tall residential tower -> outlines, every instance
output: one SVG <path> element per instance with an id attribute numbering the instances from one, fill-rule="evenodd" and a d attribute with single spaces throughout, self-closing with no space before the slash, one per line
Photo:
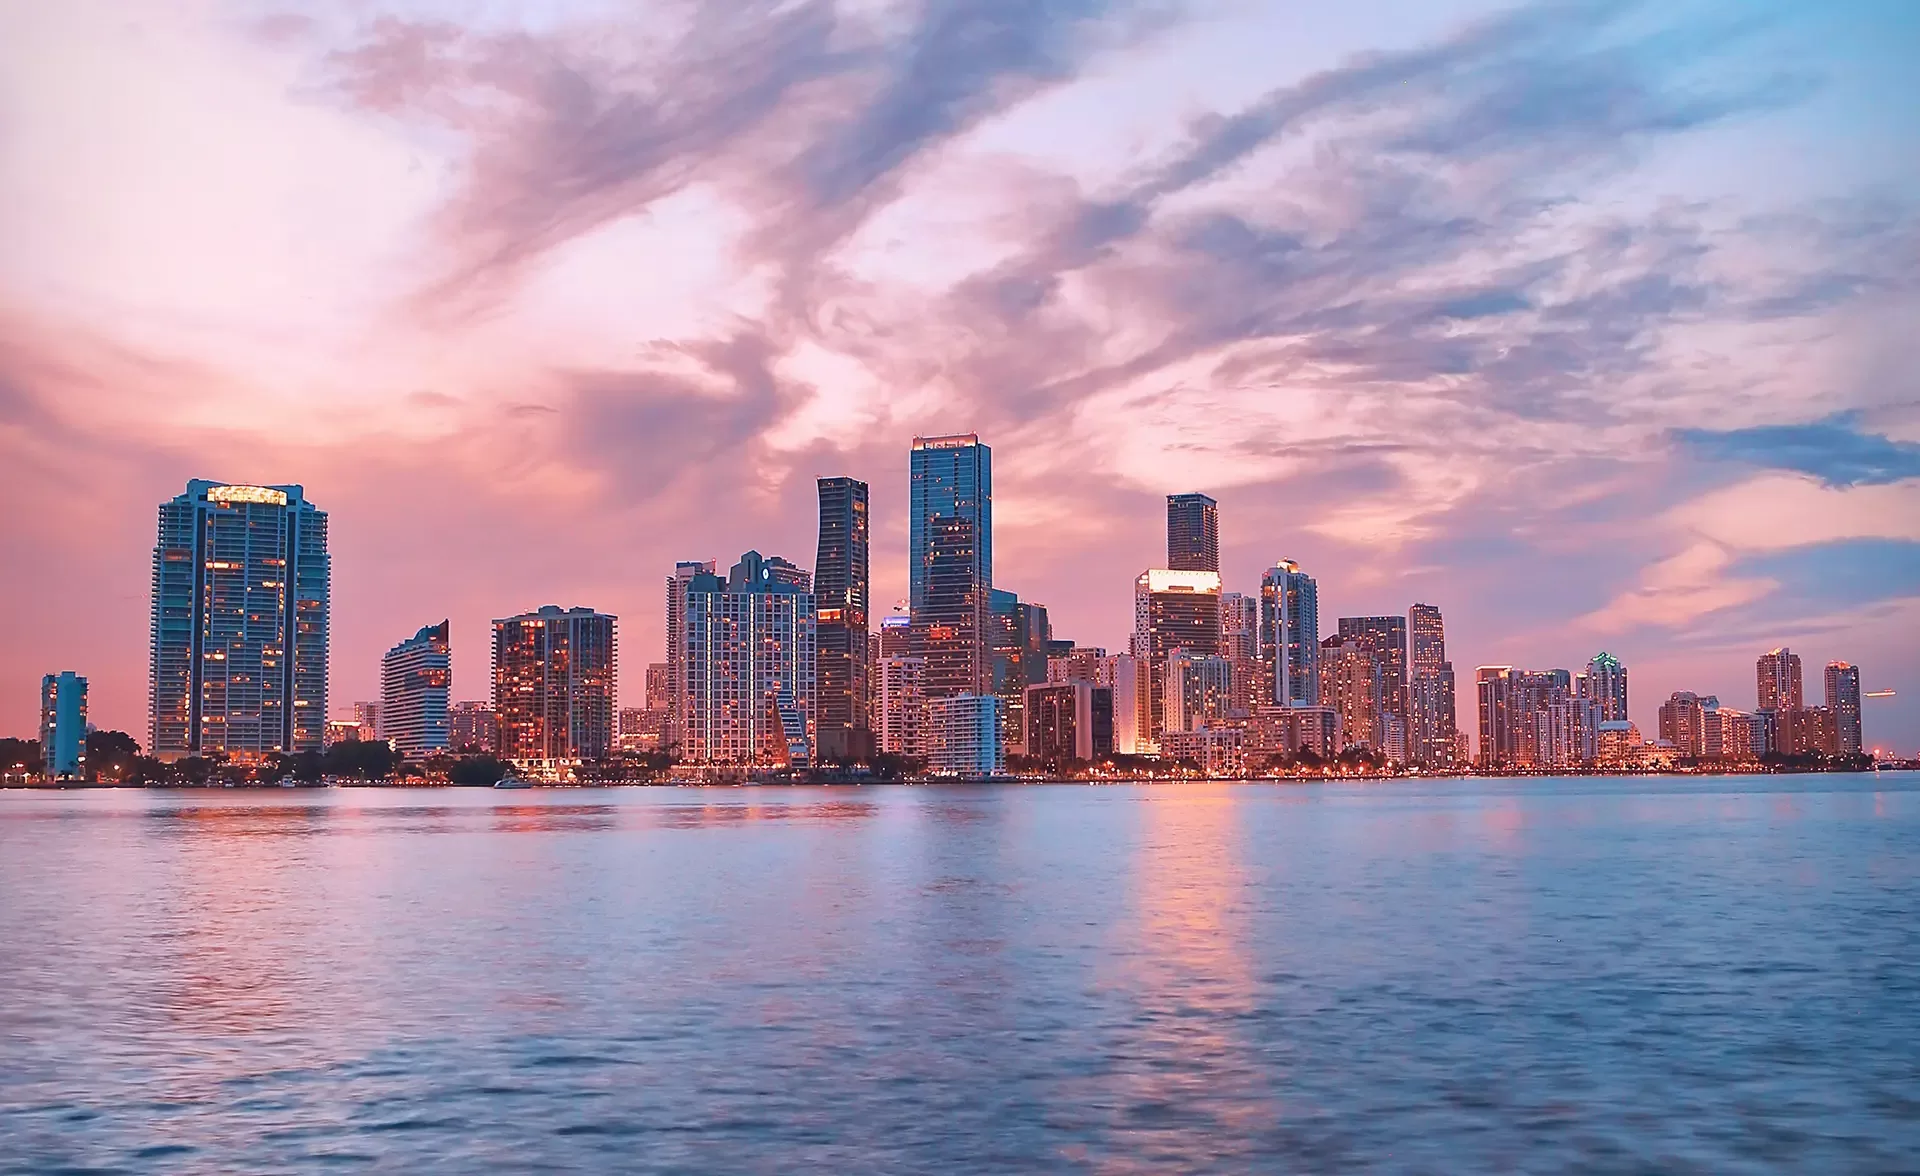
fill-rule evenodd
<path id="1" fill-rule="evenodd" d="M 1188 493 L 1167 496 L 1167 568 L 1173 571 L 1220 571 L 1217 504 L 1214 499 L 1204 494 Z"/>
<path id="2" fill-rule="evenodd" d="M 870 660 L 869 486 L 848 476 L 818 479 L 819 529 L 813 587 L 816 616 L 816 689 L 814 698 L 819 756 L 823 759 L 866 759 L 873 751 L 870 714 Z"/>
<path id="3" fill-rule="evenodd" d="M 396 751 L 413 761 L 449 751 L 451 741 L 449 706 L 450 670 L 449 622 L 445 621 L 421 628 L 414 636 L 395 645 L 382 657 L 382 693 L 377 716 L 378 736 L 388 741 Z"/>

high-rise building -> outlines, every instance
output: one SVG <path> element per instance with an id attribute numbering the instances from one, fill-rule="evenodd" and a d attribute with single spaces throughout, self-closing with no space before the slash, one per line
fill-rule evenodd
<path id="1" fill-rule="evenodd" d="M 240 762 L 256 762 L 275 752 L 292 753 L 322 749 L 327 708 L 330 575 L 326 515 L 304 499 L 302 486 L 235 485 L 194 479 L 183 494 L 159 506 L 152 579 L 149 750 L 163 762 L 221 752 Z"/>
<path id="2" fill-rule="evenodd" d="M 1858 755 L 1863 748 L 1859 667 L 1843 661 L 1832 661 L 1825 668 L 1825 707 L 1831 714 L 1835 732 L 1835 747 L 1839 755 Z"/>
<path id="3" fill-rule="evenodd" d="M 1270 704 L 1255 709 L 1247 723 L 1246 748 L 1250 765 L 1257 768 L 1276 755 L 1297 756 L 1305 750 L 1323 759 L 1331 759 L 1345 746 L 1338 709 L 1330 706 L 1282 707 Z"/>
<path id="4" fill-rule="evenodd" d="M 1770 651 L 1756 660 L 1756 674 L 1758 709 L 1780 713 L 1798 711 L 1804 708 L 1801 658 L 1782 646 Z"/>
<path id="5" fill-rule="evenodd" d="M 1064 654 L 1050 656 L 1047 665 L 1046 681 L 1050 684 L 1074 681 L 1096 682 L 1100 665 L 1109 656 L 1103 647 L 1072 647 Z"/>
<path id="6" fill-rule="evenodd" d="M 882 619 L 879 630 L 877 659 L 881 658 L 912 655 L 913 641 L 911 616 L 904 614 L 893 614 Z"/>
<path id="7" fill-rule="evenodd" d="M 1604 651 L 1594 656 L 1579 679 L 1577 692 L 1580 698 L 1593 700 L 1600 705 L 1602 722 L 1628 721 L 1628 681 L 1626 669 L 1616 657 Z"/>
<path id="8" fill-rule="evenodd" d="M 44 773 L 51 778 L 77 778 L 85 775 L 87 720 L 87 679 L 69 671 L 44 675 L 42 683 L 40 737 Z"/>
<path id="9" fill-rule="evenodd" d="M 942 515 L 928 521 L 928 547 L 921 594 L 913 613 L 914 654 L 926 660 L 925 692 L 928 698 L 991 692 L 991 661 L 988 640 L 990 586 L 979 579 L 975 523 L 968 518 Z"/>
<path id="10" fill-rule="evenodd" d="M 484 701 L 472 700 L 454 703 L 449 709 L 449 743 L 452 750 L 459 753 L 480 752 L 491 754 L 498 748 L 498 727 L 491 704 Z"/>
<path id="11" fill-rule="evenodd" d="M 1706 714 L 1710 707 L 1717 710 L 1719 701 L 1713 696 L 1703 697 L 1688 691 L 1677 691 L 1659 707 L 1658 714 L 1658 738 L 1671 746 L 1676 755 L 1685 758 L 1701 758 L 1708 750 Z"/>
<path id="12" fill-rule="evenodd" d="M 663 737 L 669 748 L 678 748 L 684 743 L 681 723 L 682 701 L 686 688 L 685 671 L 686 667 L 685 626 L 686 598 L 688 586 L 696 576 L 713 576 L 717 570 L 715 561 L 677 561 L 673 574 L 666 579 L 666 664 L 669 668 L 666 724 Z"/>
<path id="13" fill-rule="evenodd" d="M 359 701 L 352 704 L 354 721 L 358 729 L 358 742 L 373 742 L 379 738 L 379 704 L 374 701 Z"/>
<path id="14" fill-rule="evenodd" d="M 989 592 L 989 646 L 991 691 L 1003 699 L 1004 738 L 1010 754 L 1022 753 L 1026 728 L 1024 712 L 1026 687 L 1045 681 L 1051 630 L 1046 606 L 1020 600 L 1016 594 L 999 588 Z"/>
<path id="15" fill-rule="evenodd" d="M 688 584 L 686 596 L 683 719 L 683 758 L 692 763 L 772 767 L 807 766 L 813 762 L 816 739 L 816 620 L 814 596 L 783 571 L 793 565 L 749 551 L 733 567 L 725 581 L 710 573 L 697 574 Z"/>
<path id="16" fill-rule="evenodd" d="M 1446 656 L 1443 619 L 1438 607 L 1417 603 L 1410 607 L 1408 619 L 1409 649 L 1409 750 L 1412 761 L 1430 767 L 1452 767 L 1457 736 L 1457 712 L 1455 674 Z"/>
<path id="17" fill-rule="evenodd" d="M 378 734 L 407 759 L 417 760 L 449 750 L 451 735 L 449 710 L 450 666 L 449 622 L 444 620 L 437 625 L 422 627 L 414 636 L 395 645 L 381 659 L 382 694 L 378 714 Z"/>
<path id="18" fill-rule="evenodd" d="M 816 686 L 815 699 L 817 740 L 820 758 L 865 760 L 872 752 L 869 688 L 870 653 L 869 486 L 851 477 L 818 478 L 819 522 L 818 543 L 813 585 L 816 611 Z"/>
<path id="19" fill-rule="evenodd" d="M 878 665 L 876 697 L 877 740 L 880 750 L 889 754 L 919 757 L 925 754 L 922 732 L 925 714 L 924 680 L 925 658 L 903 654 L 883 657 Z"/>
<path id="20" fill-rule="evenodd" d="M 1319 705 L 1319 638 L 1316 582 L 1292 560 L 1282 560 L 1263 575 L 1260 610 L 1260 649 L 1273 690 L 1272 700 L 1282 706 Z"/>
<path id="21" fill-rule="evenodd" d="M 492 672 L 498 755 L 519 763 L 537 765 L 604 758 L 614 746 L 617 687 L 616 617 L 587 608 L 546 605 L 535 611 L 493 621 Z"/>
<path id="22" fill-rule="evenodd" d="M 649 663 L 646 669 L 645 684 L 645 709 L 658 712 L 664 717 L 670 711 L 673 688 L 673 675 L 670 663 Z"/>
<path id="23" fill-rule="evenodd" d="M 1156 739 L 1166 728 L 1165 697 L 1166 666 L 1174 651 L 1184 649 L 1206 655 L 1217 651 L 1220 638 L 1220 577 L 1217 572 L 1154 569 L 1141 573 L 1136 581 L 1133 655 L 1146 664 L 1149 736 Z"/>
<path id="24" fill-rule="evenodd" d="M 1203 726 L 1191 731 L 1169 731 L 1163 736 L 1161 752 L 1163 758 L 1192 765 L 1208 778 L 1236 778 L 1244 775 L 1246 768 L 1246 743 L 1244 730 L 1237 726 Z"/>
<path id="25" fill-rule="evenodd" d="M 935 773 L 966 778 L 980 778 L 1001 775 L 1006 769 L 1006 750 L 1002 738 L 1002 700 L 995 695 L 960 694 L 930 699 L 926 702 L 923 737 L 928 768 Z"/>
<path id="26" fill-rule="evenodd" d="M 1597 704 L 1584 704 L 1574 696 L 1571 672 L 1561 669 L 1530 671 L 1507 666 L 1480 667 L 1477 673 L 1480 739 L 1479 761 L 1482 767 L 1536 770 L 1573 767 L 1596 757 L 1599 723 Z"/>
<path id="27" fill-rule="evenodd" d="M 1220 655 L 1229 661 L 1232 671 L 1231 706 L 1236 711 L 1247 714 L 1255 706 L 1270 703 L 1272 689 L 1265 681 L 1264 665 L 1259 654 L 1259 597 L 1236 592 L 1223 592 L 1221 598 L 1221 638 Z"/>
<path id="28" fill-rule="evenodd" d="M 1215 724 L 1229 717 L 1232 707 L 1232 666 L 1228 660 L 1215 654 L 1194 652 L 1181 648 L 1169 654 L 1164 672 L 1165 692 L 1165 731 L 1192 731 L 1204 725 Z"/>
<path id="29" fill-rule="evenodd" d="M 991 451 L 975 434 L 914 438 L 910 455 L 910 613 L 918 624 L 930 589 L 941 527 L 937 521 L 960 519 L 972 525 L 966 544 L 966 565 L 972 586 L 983 602 L 993 582 Z"/>
<path id="30" fill-rule="evenodd" d="M 1113 709 L 1114 689 L 1079 680 L 1027 687 L 1024 709 L 1027 727 L 1024 743 L 1027 757 L 1052 762 L 1071 760 L 1093 761 L 1114 752 Z"/>
<path id="31" fill-rule="evenodd" d="M 1385 692 L 1382 658 L 1369 643 L 1356 636 L 1334 634 L 1321 643 L 1319 662 L 1321 678 L 1319 698 L 1339 714 L 1344 747 L 1363 747 L 1377 751 L 1385 750 Z"/>
<path id="32" fill-rule="evenodd" d="M 1204 494 L 1188 493 L 1167 496 L 1167 567 L 1173 571 L 1220 571 L 1217 510 L 1216 500 Z"/>
<path id="33" fill-rule="evenodd" d="M 1357 642 L 1373 654 L 1379 669 L 1382 712 L 1395 716 L 1403 733 L 1410 727 L 1409 659 L 1407 618 L 1398 616 L 1339 617 L 1337 633 L 1343 638 Z M 1384 728 L 1378 746 L 1385 748 Z"/>
<path id="34" fill-rule="evenodd" d="M 644 753 L 660 750 L 665 720 L 665 711 L 646 708 L 622 708 L 619 713 L 618 748 L 624 752 Z"/>

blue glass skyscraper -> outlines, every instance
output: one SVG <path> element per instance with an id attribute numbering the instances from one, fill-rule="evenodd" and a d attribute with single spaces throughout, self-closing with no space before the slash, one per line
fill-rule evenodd
<path id="1" fill-rule="evenodd" d="M 991 451 L 974 434 L 914 438 L 910 459 L 910 612 L 917 617 L 926 605 L 930 569 L 935 554 L 935 518 L 959 518 L 971 524 L 973 587 L 983 601 L 992 584 L 992 524 Z"/>

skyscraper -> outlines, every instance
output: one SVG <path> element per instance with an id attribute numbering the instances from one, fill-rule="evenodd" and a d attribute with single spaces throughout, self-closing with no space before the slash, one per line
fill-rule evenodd
<path id="1" fill-rule="evenodd" d="M 661 714 L 663 722 L 670 708 L 673 678 L 670 663 L 648 663 L 645 679 L 645 709 Z"/>
<path id="2" fill-rule="evenodd" d="M 1832 661 L 1825 668 L 1825 704 L 1835 726 L 1835 744 L 1839 755 L 1858 755 L 1864 747 L 1862 728 L 1859 667 L 1842 661 Z"/>
<path id="3" fill-rule="evenodd" d="M 1264 668 L 1259 656 L 1259 597 L 1236 592 L 1223 592 L 1221 598 L 1221 636 L 1220 655 L 1228 660 L 1233 677 L 1231 699 L 1233 709 L 1249 713 L 1256 704 L 1264 705 L 1271 701 L 1272 690 L 1265 682 Z"/>
<path id="4" fill-rule="evenodd" d="M 444 620 L 438 625 L 423 627 L 414 636 L 395 645 L 382 658 L 382 692 L 378 718 L 378 734 L 406 758 L 416 760 L 449 750 L 451 739 L 449 708 L 450 666 L 449 622 Z"/>
<path id="5" fill-rule="evenodd" d="M 542 764 L 604 758 L 614 746 L 617 687 L 616 618 L 585 607 L 566 609 L 547 604 L 536 611 L 494 621 L 492 665 L 494 706 L 500 756 L 522 763 Z"/>
<path id="6" fill-rule="evenodd" d="M 1457 708 L 1455 674 L 1446 656 L 1443 619 L 1438 607 L 1417 603 L 1410 607 L 1408 622 L 1410 644 L 1409 667 L 1410 714 L 1409 719 L 1410 750 L 1413 761 L 1431 767 L 1452 766 L 1457 739 Z"/>
<path id="7" fill-rule="evenodd" d="M 1220 639 L 1220 577 L 1217 572 L 1154 569 L 1141 573 L 1136 581 L 1133 653 L 1147 675 L 1148 737 L 1157 739 L 1166 729 L 1165 690 L 1167 662 L 1173 651 L 1184 649 L 1207 655 L 1216 653 Z"/>
<path id="8" fill-rule="evenodd" d="M 1292 560 L 1282 560 L 1266 572 L 1262 581 L 1260 624 L 1261 655 L 1273 687 L 1273 701 L 1283 706 L 1319 704 L 1319 640 L 1317 605 L 1317 583 Z"/>
<path id="9" fill-rule="evenodd" d="M 1628 721 L 1628 681 L 1626 669 L 1616 657 L 1604 651 L 1595 655 L 1588 664 L 1587 671 L 1579 678 L 1578 689 L 1580 697 L 1597 702 L 1601 709 L 1602 721 Z"/>
<path id="10" fill-rule="evenodd" d="M 1403 730 L 1409 728 L 1410 700 L 1408 686 L 1408 633 L 1407 618 L 1398 616 L 1339 617 L 1337 631 L 1340 637 L 1355 641 L 1372 653 L 1379 668 L 1382 712 L 1395 716 Z"/>
<path id="11" fill-rule="evenodd" d="M 470 700 L 453 703 L 449 710 L 449 742 L 451 750 L 461 753 L 470 752 L 495 753 L 498 745 L 498 727 L 491 704 L 484 701 Z"/>
<path id="12" fill-rule="evenodd" d="M 327 705 L 330 578 L 326 515 L 304 499 L 302 486 L 241 486 L 193 479 L 183 494 L 159 506 L 152 580 L 149 742 L 151 754 L 165 761 L 223 751 L 239 762 L 257 762 L 273 752 L 319 751 L 323 747 Z"/>
<path id="13" fill-rule="evenodd" d="M 1220 571 L 1217 511 L 1216 501 L 1205 494 L 1190 493 L 1167 496 L 1167 567 L 1173 571 Z"/>
<path id="14" fill-rule="evenodd" d="M 1024 712 L 1026 687 L 1045 682 L 1051 629 L 1046 606 L 1020 600 L 1014 592 L 994 588 L 989 594 L 989 647 L 991 692 L 1003 700 L 1004 739 L 1010 753 L 1020 753 L 1024 746 L 1026 726 Z"/>
<path id="15" fill-rule="evenodd" d="M 693 763 L 769 767 L 808 766 L 813 760 L 817 729 L 814 693 L 817 681 L 815 597 L 783 570 L 793 565 L 749 551 L 734 565 L 725 581 L 710 573 L 698 574 L 688 583 L 686 597 L 683 720 L 683 758 Z"/>
<path id="16" fill-rule="evenodd" d="M 913 614 L 914 654 L 926 659 L 924 692 L 929 699 L 954 695 L 991 693 L 991 669 L 988 636 L 990 586 L 979 579 L 975 523 L 964 517 L 940 515 L 930 520 L 923 591 Z"/>
<path id="17" fill-rule="evenodd" d="M 715 574 L 716 565 L 713 560 L 701 561 L 681 561 L 676 563 L 674 573 L 666 579 L 666 665 L 670 667 L 669 674 L 664 741 L 669 748 L 678 747 L 683 742 L 681 724 L 682 699 L 686 688 L 685 614 L 687 587 L 695 576 Z"/>
<path id="18" fill-rule="evenodd" d="M 963 519 L 971 525 L 966 565 L 975 589 L 983 601 L 993 582 L 991 466 L 991 451 L 974 434 L 914 438 L 910 458 L 910 613 L 918 623 L 920 610 L 926 604 L 940 527 L 935 520 Z"/>
<path id="19" fill-rule="evenodd" d="M 870 664 L 869 489 L 866 483 L 848 477 L 818 478 L 819 534 L 813 585 L 816 611 L 816 723 L 819 754 L 823 759 L 865 759 L 872 751 L 869 709 L 869 676 Z"/>
<path id="20" fill-rule="evenodd" d="M 1385 751 L 1385 720 L 1386 714 L 1383 658 L 1368 641 L 1357 635 L 1340 634 L 1328 637 L 1321 645 L 1319 659 L 1321 680 L 1319 698 L 1339 715 L 1344 746 L 1361 746 L 1377 751 Z"/>
<path id="21" fill-rule="evenodd" d="M 87 679 L 69 670 L 43 676 L 40 734 L 44 773 L 51 778 L 75 778 L 85 775 L 87 719 Z"/>
<path id="22" fill-rule="evenodd" d="M 1796 712 L 1804 708 L 1802 681 L 1802 664 L 1799 656 L 1782 647 L 1770 651 L 1756 660 L 1756 674 L 1758 709 L 1774 711 L 1776 715 L 1788 712 Z"/>
<path id="23" fill-rule="evenodd" d="M 884 656 L 878 664 L 876 689 L 877 739 L 880 750 L 889 754 L 918 757 L 924 754 L 922 731 L 925 710 L 924 683 L 925 659 L 907 654 Z"/>
<path id="24" fill-rule="evenodd" d="M 1193 731 L 1206 724 L 1215 723 L 1228 717 L 1231 710 L 1232 684 L 1232 666 L 1227 659 L 1214 654 L 1181 648 L 1169 654 L 1164 673 L 1165 687 L 1165 731 Z"/>
<path id="25" fill-rule="evenodd" d="M 1480 765 L 1487 768 L 1539 769 L 1572 767 L 1597 754 L 1598 706 L 1585 707 L 1574 697 L 1571 673 L 1564 669 L 1529 671 L 1507 666 L 1485 666 L 1478 668 L 1476 681 L 1479 709 Z"/>

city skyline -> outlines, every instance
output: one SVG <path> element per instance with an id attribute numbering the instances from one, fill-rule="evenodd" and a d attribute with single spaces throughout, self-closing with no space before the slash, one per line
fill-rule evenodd
<path id="1" fill-rule="evenodd" d="M 677 559 L 814 550 L 815 477 L 856 477 L 872 487 L 872 612 L 908 596 L 908 439 L 974 432 L 994 448 L 993 583 L 1048 607 L 1055 632 L 1087 646 L 1126 648 L 1130 578 L 1165 561 L 1165 496 L 1201 492 L 1217 501 L 1224 587 L 1251 595 L 1266 567 L 1290 557 L 1319 582 L 1321 620 L 1402 614 L 1417 600 L 1444 611 L 1463 728 L 1478 665 L 1581 667 L 1604 648 L 1633 670 L 1632 719 L 1650 734 L 1659 701 L 1682 689 L 1752 706 L 1754 656 L 1778 645 L 1803 653 L 1810 701 L 1830 659 L 1862 668 L 1867 744 L 1920 747 L 1920 420 L 1904 323 L 1916 311 L 1914 111 L 1869 97 L 1896 84 L 1914 16 L 1890 7 L 1819 11 L 1504 9 L 1464 3 L 1414 6 L 1392 23 L 1221 10 L 1144 29 L 1113 15 L 999 14 L 1011 35 L 941 61 L 951 88 L 886 83 L 920 40 L 964 31 L 841 18 L 872 74 L 803 53 L 789 71 L 724 21 L 654 45 L 565 4 L 528 23 L 505 9 L 478 23 L 148 13 L 139 30 L 76 6 L 19 6 L 0 16 L 0 71 L 22 127 L 0 149 L 0 529 L 17 562 L 0 588 L 0 731 L 32 732 L 44 673 L 87 676 L 91 719 L 146 741 L 146 583 L 154 506 L 205 472 L 250 485 L 300 484 L 331 518 L 330 713 L 378 694 L 378 654 L 428 616 L 451 618 L 455 700 L 487 697 L 483 638 L 493 619 L 554 600 L 618 614 L 633 666 L 664 656 L 659 584 Z M 650 157 L 611 120 L 559 138 L 535 65 L 567 71 L 612 109 L 666 118 L 629 79 L 679 78 L 691 46 L 743 57 Z M 738 80 L 759 67 L 821 101 L 756 103 Z M 896 136 L 879 152 L 857 152 L 840 127 Z"/>

